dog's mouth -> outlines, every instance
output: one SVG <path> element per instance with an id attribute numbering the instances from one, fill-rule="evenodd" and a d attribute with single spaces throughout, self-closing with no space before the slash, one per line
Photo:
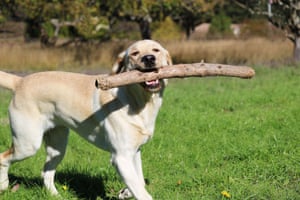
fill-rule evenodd
<path id="1" fill-rule="evenodd" d="M 156 80 L 147 81 L 142 83 L 141 84 L 145 90 L 146 90 L 153 93 L 160 91 L 160 90 L 162 87 L 162 80 L 160 80 L 156 79 Z"/>
<path id="2" fill-rule="evenodd" d="M 158 79 L 154 80 L 146 81 L 142 83 L 141 84 L 141 85 L 145 90 L 153 93 L 158 92 L 161 90 L 163 83 L 163 81 Z M 134 69 L 147 73 L 145 72 L 150 72 L 157 71 L 157 68 L 153 67 L 145 68 L 137 67 Z"/>

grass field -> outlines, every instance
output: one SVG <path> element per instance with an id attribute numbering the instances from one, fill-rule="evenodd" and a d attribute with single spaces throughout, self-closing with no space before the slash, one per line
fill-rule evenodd
<path id="1" fill-rule="evenodd" d="M 273 69 L 261 67 L 256 67 L 256 78 L 249 80 L 245 80 L 233 78 L 214 78 L 171 80 L 165 93 L 164 103 L 158 118 L 155 134 L 153 140 L 143 147 L 143 161 L 144 173 L 148 183 L 147 188 L 154 198 L 160 200 L 220 200 L 229 199 L 242 200 L 291 200 L 300 199 L 300 68 L 285 67 Z M 109 154 L 97 149 L 81 139 L 75 134 L 71 134 L 66 156 L 58 168 L 56 183 L 63 199 L 114 199 L 123 185 L 113 168 L 109 163 Z M 10 171 L 11 189 L 0 195 L 0 200 L 20 200 L 61 199 L 50 195 L 43 189 L 40 174 L 45 157 L 43 148 L 35 157 L 13 165 Z M 10 93 L 4 90 L 0 90 L 0 151 L 4 151 L 10 144 L 9 124 L 6 116 Z M 17 183 L 21 186 L 16 192 L 11 191 Z"/>

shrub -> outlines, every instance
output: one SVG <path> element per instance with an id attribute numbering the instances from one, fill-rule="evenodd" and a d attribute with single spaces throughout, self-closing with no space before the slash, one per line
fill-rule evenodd
<path id="1" fill-rule="evenodd" d="M 0 24 L 6 22 L 6 18 L 2 15 L 0 13 Z"/>
<path id="2" fill-rule="evenodd" d="M 222 38 L 232 36 L 232 32 L 230 28 L 231 23 L 231 19 L 223 13 L 221 13 L 213 17 L 209 31 L 209 38 Z"/>
<path id="3" fill-rule="evenodd" d="M 155 29 L 152 30 L 155 30 L 152 34 L 153 39 L 167 41 L 174 40 L 178 40 L 182 38 L 182 34 L 180 29 L 169 16 L 163 22 L 159 23 Z"/>

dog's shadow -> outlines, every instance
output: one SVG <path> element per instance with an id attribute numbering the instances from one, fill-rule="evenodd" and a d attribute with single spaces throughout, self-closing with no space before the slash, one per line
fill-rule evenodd
<path id="1" fill-rule="evenodd" d="M 73 191 L 78 199 L 96 200 L 99 197 L 104 200 L 117 200 L 116 195 L 112 196 L 108 194 L 105 190 L 104 184 L 106 177 L 100 174 L 99 177 L 92 177 L 85 174 L 73 172 L 57 172 L 55 176 L 55 182 L 64 185 L 67 181 L 68 185 L 68 190 Z M 38 177 L 30 178 L 25 178 L 21 176 L 16 176 L 10 173 L 10 182 L 13 184 L 19 184 L 25 187 L 25 188 L 44 187 L 43 183 L 42 178 Z"/>

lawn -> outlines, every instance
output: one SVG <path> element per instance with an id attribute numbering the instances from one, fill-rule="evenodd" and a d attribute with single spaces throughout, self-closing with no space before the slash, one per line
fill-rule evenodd
<path id="1" fill-rule="evenodd" d="M 232 199 L 239 200 L 254 199 L 279 200 L 300 199 L 300 68 L 286 67 L 272 68 L 256 67 L 256 78 L 248 80 L 233 78 L 194 78 L 170 81 L 164 97 L 164 103 L 158 118 L 154 138 L 142 148 L 144 173 L 147 181 L 147 189 L 152 195 L 154 199 L 163 200 L 201 200 L 213 200 Z M 115 199 L 119 190 L 124 186 L 120 179 L 109 162 L 109 154 L 92 146 L 79 138 L 76 134 L 71 134 L 69 144 L 65 158 L 58 168 L 56 179 L 56 185 L 63 199 Z M 40 174 L 45 158 L 44 149 L 41 149 L 36 156 L 13 165 L 10 170 L 11 189 L 0 195 L 0 200 L 26 199 L 30 200 L 51 199 L 61 199 L 49 195 L 42 186 Z M 0 90 L 0 151 L 4 151 L 10 144 L 10 136 L 7 115 L 7 107 L 11 93 L 5 90 Z M 15 191 L 16 185 L 20 187 Z"/>

